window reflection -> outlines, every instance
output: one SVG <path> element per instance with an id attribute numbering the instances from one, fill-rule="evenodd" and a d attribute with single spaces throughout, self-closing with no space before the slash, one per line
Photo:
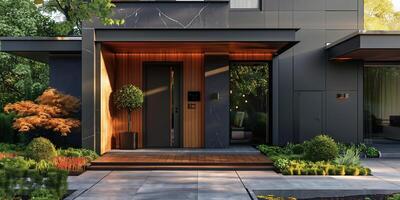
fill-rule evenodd
<path id="1" fill-rule="evenodd" d="M 270 68 L 269 63 L 232 63 L 230 66 L 230 107 L 231 139 L 231 143 L 236 144 L 240 143 L 253 144 L 262 144 L 270 142 L 269 132 L 270 90 Z"/>
<path id="2" fill-rule="evenodd" d="M 371 141 L 394 140 L 400 140 L 400 66 L 369 65 L 364 67 L 364 130 L 365 134 L 364 135 L 366 139 Z"/>

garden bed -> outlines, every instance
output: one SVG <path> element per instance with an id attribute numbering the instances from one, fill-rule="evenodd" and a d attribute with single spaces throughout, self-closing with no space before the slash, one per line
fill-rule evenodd
<path id="1" fill-rule="evenodd" d="M 76 191 L 78 190 L 67 190 L 67 192 L 63 195 L 62 199 L 66 199 L 67 198 Z M 18 196 L 14 199 L 23 200 L 28 200 L 32 199 L 29 197 L 31 196 L 25 195 L 21 196 Z M 51 200 L 49 199 L 44 199 L 47 200 Z"/>
<path id="2" fill-rule="evenodd" d="M 68 195 L 67 177 L 70 175 L 78 175 L 84 172 L 90 162 L 98 157 L 96 153 L 90 150 L 69 148 L 56 150 L 53 144 L 48 140 L 44 138 L 35 138 L 26 146 L 22 145 L 8 144 L 0 143 L 0 199 L 29 199 L 35 197 L 35 199 L 61 199 Z"/>
<path id="3" fill-rule="evenodd" d="M 368 157 L 375 157 L 379 156 L 379 152 L 374 148 L 362 144 L 358 145 L 347 145 L 335 142 L 333 139 L 326 135 L 321 135 L 301 144 L 289 144 L 283 147 L 262 145 L 258 146 L 259 151 L 268 156 L 274 163 L 275 170 L 285 175 L 338 175 L 343 176 L 348 175 L 352 176 L 367 175 L 371 175 L 371 170 L 361 165 L 360 159 L 364 154 Z"/>

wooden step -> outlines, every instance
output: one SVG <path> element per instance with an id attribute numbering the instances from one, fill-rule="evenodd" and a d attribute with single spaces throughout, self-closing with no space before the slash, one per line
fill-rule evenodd
<path id="1" fill-rule="evenodd" d="M 257 170 L 270 171 L 274 170 L 274 166 L 264 165 L 250 165 L 246 166 L 240 165 L 92 165 L 88 167 L 88 170 L 120 170 L 122 171 L 127 170 L 125 171 L 134 170 Z"/>
<path id="2" fill-rule="evenodd" d="M 93 166 L 132 166 L 130 165 L 139 166 L 145 166 L 149 165 L 160 166 L 194 166 L 192 165 L 199 166 L 212 166 L 210 165 L 217 166 L 227 166 L 231 165 L 238 166 L 273 166 L 273 162 L 272 161 L 264 162 L 250 162 L 246 163 L 232 162 L 214 163 L 216 162 L 117 162 L 119 161 L 103 162 L 94 161 L 90 164 Z"/>

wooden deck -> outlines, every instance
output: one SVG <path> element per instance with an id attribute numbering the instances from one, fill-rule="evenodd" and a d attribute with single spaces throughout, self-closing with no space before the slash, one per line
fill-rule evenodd
<path id="1" fill-rule="evenodd" d="M 211 152 L 213 153 L 206 152 L 202 153 L 202 152 L 153 152 L 152 153 L 146 152 L 112 152 L 104 155 L 91 163 L 90 170 L 273 170 L 272 162 L 265 156 L 257 152 L 251 153 L 227 153 Z"/>

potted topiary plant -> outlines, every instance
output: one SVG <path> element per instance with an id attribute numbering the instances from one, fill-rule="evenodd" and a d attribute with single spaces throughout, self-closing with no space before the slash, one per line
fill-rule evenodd
<path id="1" fill-rule="evenodd" d="M 123 86 L 114 94 L 113 98 L 115 106 L 120 110 L 126 110 L 128 115 L 128 124 L 127 128 L 128 128 L 126 133 L 123 133 L 123 135 L 127 139 L 124 139 L 121 143 L 121 147 L 124 149 L 136 149 L 137 147 L 137 133 L 132 133 L 131 130 L 131 118 L 132 112 L 142 107 L 143 101 L 143 94 L 141 90 L 135 86 L 131 84 L 128 84 Z M 133 136 L 133 139 L 129 139 L 127 138 L 132 138 Z"/>

